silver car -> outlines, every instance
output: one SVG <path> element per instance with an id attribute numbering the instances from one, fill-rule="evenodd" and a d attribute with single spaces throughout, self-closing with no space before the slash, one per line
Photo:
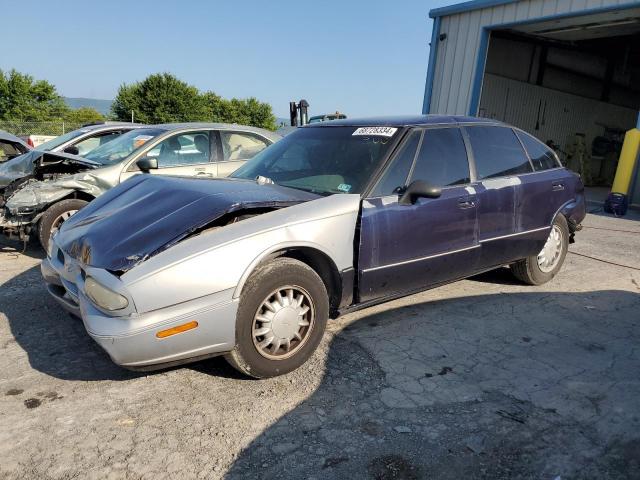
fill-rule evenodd
<path id="1" fill-rule="evenodd" d="M 0 228 L 25 240 L 32 232 L 36 232 L 42 246 L 46 249 L 50 236 L 72 215 L 104 192 L 131 177 L 141 173 L 141 168 L 155 175 L 169 175 L 209 177 L 226 176 L 263 149 L 280 139 L 278 135 L 263 129 L 236 125 L 204 123 L 186 123 L 149 126 L 130 131 L 92 150 L 82 157 L 66 152 L 42 154 L 33 173 L 6 186 L 0 198 L 0 207 L 4 207 L 0 217 Z"/>
<path id="2" fill-rule="evenodd" d="M 236 369 L 254 377 L 267 377 L 289 372 L 306 361 L 320 342 L 328 318 L 509 264 L 517 278 L 534 285 L 551 280 L 561 268 L 567 248 L 585 215 L 584 188 L 578 176 L 563 168 L 552 151 L 532 136 L 494 120 L 444 116 L 332 121 L 302 127 L 256 156 L 226 179 L 205 180 L 137 175 L 101 196 L 65 223 L 54 238 L 41 268 L 50 293 L 67 309 L 82 318 L 88 332 L 120 366 L 146 370 L 223 353 Z"/>

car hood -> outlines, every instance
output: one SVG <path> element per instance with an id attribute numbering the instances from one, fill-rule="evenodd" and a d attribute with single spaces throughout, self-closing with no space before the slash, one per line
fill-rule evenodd
<path id="1" fill-rule="evenodd" d="M 37 167 L 47 165 L 52 165 L 62 162 L 81 165 L 90 168 L 96 168 L 102 166 L 97 163 L 78 156 L 59 152 L 50 152 L 38 150 L 33 150 L 1 164 L 0 165 L 0 188 L 4 188 L 10 183 L 21 178 L 32 175 Z"/>
<path id="2" fill-rule="evenodd" d="M 319 198 L 316 194 L 270 184 L 259 184 L 255 181 L 236 179 L 201 179 L 181 177 L 167 177 L 146 174 L 135 176 L 102 195 L 64 223 L 55 238 L 56 244 L 68 254 L 89 266 L 120 272 L 126 271 L 155 254 L 168 248 L 195 231 L 204 227 L 226 214 L 240 210 L 259 208 L 280 208 Z"/>

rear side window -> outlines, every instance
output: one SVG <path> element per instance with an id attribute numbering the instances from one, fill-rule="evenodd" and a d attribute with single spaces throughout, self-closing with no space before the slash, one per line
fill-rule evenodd
<path id="1" fill-rule="evenodd" d="M 504 127 L 488 126 L 473 126 L 466 128 L 473 152 L 478 178 L 481 179 L 528 173 L 533 171 L 530 163 L 519 141 L 512 129 Z"/>
<path id="2" fill-rule="evenodd" d="M 390 195 L 396 192 L 398 187 L 404 187 L 410 171 L 418 146 L 421 134 L 421 130 L 415 130 L 411 132 L 374 190 L 372 196 L 383 196 Z"/>
<path id="3" fill-rule="evenodd" d="M 409 182 L 416 180 L 422 180 L 436 186 L 444 186 L 465 184 L 470 182 L 469 166 L 466 149 L 462 135 L 458 128 L 443 128 L 439 129 L 425 129 L 422 142 Z"/>
<path id="4" fill-rule="evenodd" d="M 517 131 L 518 136 L 522 142 L 531 160 L 535 171 L 545 170 L 559 167 L 560 166 L 557 161 L 555 155 L 551 149 L 533 137 L 523 132 Z"/>

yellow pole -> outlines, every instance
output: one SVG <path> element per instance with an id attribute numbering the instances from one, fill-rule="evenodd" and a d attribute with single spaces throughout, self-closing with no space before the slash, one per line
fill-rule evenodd
<path id="1" fill-rule="evenodd" d="M 611 189 L 611 193 L 619 193 L 624 195 L 628 195 L 631 184 L 635 166 L 640 150 L 640 128 L 635 128 L 630 130 L 626 133 L 618 164 L 614 181 Z"/>

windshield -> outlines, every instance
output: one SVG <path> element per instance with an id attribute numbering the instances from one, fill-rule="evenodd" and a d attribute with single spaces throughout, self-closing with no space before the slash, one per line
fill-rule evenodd
<path id="1" fill-rule="evenodd" d="M 155 128 L 143 128 L 132 130 L 96 148 L 85 155 L 83 157 L 103 165 L 109 165 L 117 163 L 127 157 L 133 152 L 144 145 L 146 142 L 159 135 L 166 132 L 166 130 Z"/>
<path id="2" fill-rule="evenodd" d="M 361 193 L 381 160 L 386 154 L 398 129 L 391 127 L 367 127 L 342 126 L 330 127 L 301 128 L 264 150 L 233 173 L 231 177 L 249 179 L 254 179 L 259 176 L 267 177 L 277 184 L 321 194 L 342 193 Z"/>
<path id="3" fill-rule="evenodd" d="M 78 129 L 59 136 L 52 139 L 48 141 L 42 143 L 36 147 L 38 150 L 45 151 L 50 151 L 59 146 L 75 138 L 85 134 L 91 130 L 85 129 Z"/>

